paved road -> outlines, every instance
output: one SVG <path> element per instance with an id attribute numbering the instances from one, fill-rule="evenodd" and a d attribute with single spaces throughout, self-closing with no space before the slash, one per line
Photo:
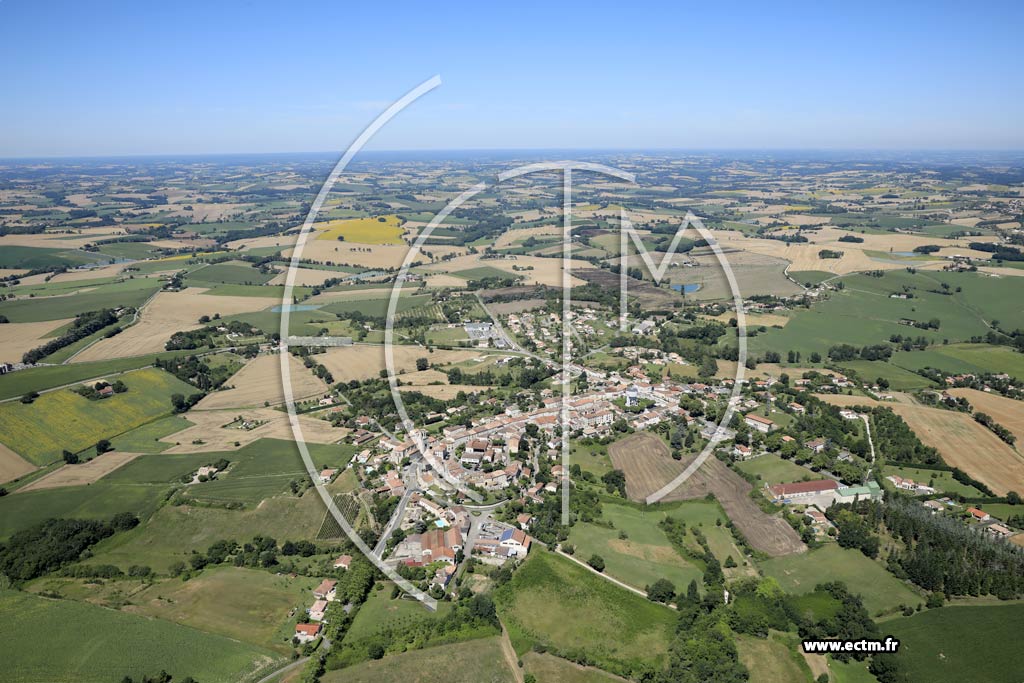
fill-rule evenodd
<path id="1" fill-rule="evenodd" d="M 390 536 L 401 520 L 404 516 L 405 509 L 412 495 L 418 490 L 414 483 L 418 480 L 417 472 L 418 470 L 418 464 L 414 463 L 406 471 L 403 475 L 406 481 L 410 484 L 401 499 L 393 514 L 384 528 L 376 546 L 374 548 L 374 554 L 381 559 L 387 546 L 387 542 Z"/>

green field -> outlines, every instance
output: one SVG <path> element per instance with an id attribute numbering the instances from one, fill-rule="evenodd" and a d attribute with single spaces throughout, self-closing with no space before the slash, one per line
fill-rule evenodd
<path id="1" fill-rule="evenodd" d="M 834 683 L 877 683 L 877 679 L 868 671 L 867 663 L 854 660 L 847 662 L 838 661 L 830 658 L 828 661 L 828 666 Z"/>
<path id="2" fill-rule="evenodd" d="M 983 494 L 972 486 L 966 485 L 954 479 L 951 472 L 947 471 L 932 470 L 901 466 L 885 465 L 884 470 L 884 476 L 895 475 L 910 479 L 927 485 L 934 481 L 934 487 L 943 492 L 959 494 L 969 497 L 983 496 Z"/>
<path id="3" fill-rule="evenodd" d="M 156 368 L 148 368 L 123 375 L 119 378 L 127 385 L 128 391 L 105 399 L 89 400 L 68 389 L 43 394 L 32 403 L 9 402 L 0 404 L 0 437 L 4 444 L 31 462 L 41 465 L 59 459 L 63 448 L 77 453 L 91 447 L 100 439 L 110 438 L 138 427 L 172 411 L 170 396 L 175 393 L 187 395 L 196 390 L 172 375 Z"/>
<path id="4" fill-rule="evenodd" d="M 614 528 L 579 522 L 572 529 L 569 540 L 576 548 L 576 556 L 584 560 L 594 554 L 602 556 L 606 562 L 605 573 L 642 590 L 659 579 L 665 578 L 673 582 L 678 590 L 684 590 L 691 580 L 701 581 L 703 570 L 685 559 L 673 548 L 665 534 L 656 524 L 670 513 L 603 503 L 602 521 L 612 523 Z M 629 538 L 620 539 L 620 533 L 625 533 Z"/>
<path id="5" fill-rule="evenodd" d="M 858 346 L 885 342 L 893 335 L 924 337 L 933 343 L 960 342 L 988 332 L 987 320 L 998 319 L 1001 326 L 1010 329 L 1024 325 L 1024 314 L 1014 307 L 1016 283 L 1010 278 L 990 278 L 968 273 L 943 273 L 919 270 L 916 274 L 901 271 L 887 271 L 882 278 L 859 275 L 844 276 L 845 289 L 832 294 L 829 299 L 813 305 L 811 309 L 797 311 L 783 329 L 770 329 L 750 341 L 751 352 L 798 350 L 806 354 L 815 351 L 825 354 L 831 346 L 842 343 Z M 904 318 L 921 322 L 937 319 L 941 322 L 938 330 L 926 330 L 899 323 Z M 911 299 L 893 299 L 890 294 L 901 292 L 908 287 L 915 296 Z M 942 290 L 943 283 L 949 286 L 948 295 L 932 292 Z"/>
<path id="6" fill-rule="evenodd" d="M 101 378 L 149 366 L 158 358 L 169 358 L 183 355 L 183 351 L 173 351 L 145 356 L 53 366 L 36 367 L 0 376 L 0 400 L 19 397 L 30 391 L 41 391 L 94 378 Z"/>
<path id="7" fill-rule="evenodd" d="M 215 503 L 241 503 L 247 505 L 255 505 L 267 498 L 288 491 L 289 481 L 309 478 L 295 443 L 290 441 L 263 439 L 237 451 L 231 452 L 204 454 L 206 461 L 214 461 L 222 457 L 232 461 L 228 471 L 213 480 L 188 486 L 187 497 L 200 501 Z M 308 444 L 310 454 L 317 466 L 326 465 L 342 468 L 356 451 L 352 445 L 340 446 L 336 445 Z"/>
<path id="8" fill-rule="evenodd" d="M 414 599 L 391 598 L 392 582 L 382 582 L 378 584 L 381 588 L 372 592 L 357 614 L 351 625 L 346 639 L 364 640 L 384 630 L 432 619 L 435 614 L 442 615 L 450 611 L 453 604 L 439 601 L 437 613 L 433 613 L 426 609 L 422 603 Z"/>
<path id="9" fill-rule="evenodd" d="M 321 310 L 332 314 L 360 312 L 367 316 L 384 318 L 387 314 L 390 298 L 386 296 L 382 298 L 363 299 L 335 302 L 324 306 Z M 402 313 L 411 309 L 430 303 L 432 299 L 430 295 L 401 295 L 396 304 L 396 313 Z"/>
<path id="10" fill-rule="evenodd" d="M 879 376 L 889 382 L 889 388 L 898 391 L 905 391 L 937 386 L 934 382 L 916 373 L 898 366 L 890 362 L 858 360 L 859 361 L 845 361 L 840 364 L 843 370 L 856 372 L 860 379 L 870 384 L 874 383 Z"/>
<path id="11" fill-rule="evenodd" d="M 515 679 L 502 652 L 499 637 L 490 637 L 466 642 L 440 646 L 388 656 L 380 660 L 364 662 L 348 668 L 328 672 L 320 679 L 321 683 L 380 683 L 386 681 L 400 681 L 406 683 L 514 683 Z"/>
<path id="12" fill-rule="evenodd" d="M 280 540 L 314 540 L 325 513 L 324 504 L 313 490 L 298 498 L 282 496 L 269 499 L 254 509 L 233 510 L 185 505 L 165 505 L 147 516 L 145 523 L 126 533 L 118 534 L 94 547 L 94 556 L 86 562 L 90 564 L 112 564 L 126 570 L 133 564 L 149 565 L 157 572 L 166 572 L 173 563 L 181 560 L 194 550 L 203 552 L 217 540 L 230 539 L 245 542 L 256 536 L 270 536 Z M 159 495 L 166 491 L 166 487 L 149 486 L 145 488 Z M 32 494 L 4 497 L 4 501 Z"/>
<path id="13" fill-rule="evenodd" d="M 482 280 L 488 278 L 497 278 L 502 279 L 515 277 L 519 275 L 518 273 L 512 273 L 489 266 L 482 266 L 450 273 L 457 277 L 469 280 Z"/>
<path id="14" fill-rule="evenodd" d="M 758 476 L 761 481 L 772 484 L 791 482 L 819 478 L 817 474 L 790 461 L 773 454 L 766 454 L 750 460 L 736 463 L 736 468 L 746 473 Z"/>
<path id="15" fill-rule="evenodd" d="M 201 267 L 189 273 L 186 280 L 189 285 L 202 286 L 208 286 L 212 283 L 221 284 L 254 285 L 261 285 L 273 279 L 274 275 L 261 273 L 259 269 L 246 265 L 237 265 L 233 263 L 219 263 Z"/>
<path id="16" fill-rule="evenodd" d="M 160 441 L 160 439 L 190 427 L 193 424 L 181 415 L 172 415 L 149 423 L 125 433 L 111 440 L 113 446 L 117 450 L 129 453 L 160 453 L 174 445 Z"/>
<path id="17" fill-rule="evenodd" d="M 161 284 L 155 280 L 141 278 L 102 286 L 90 291 L 80 292 L 71 296 L 25 297 L 0 302 L 0 315 L 4 315 L 12 322 L 35 322 L 73 318 L 79 313 L 123 306 L 128 307 L 139 307 L 159 289 Z"/>
<path id="18" fill-rule="evenodd" d="M 676 619 L 672 611 L 616 586 L 563 558 L 536 547 L 524 565 L 515 572 L 511 581 L 497 590 L 495 597 L 500 615 L 509 632 L 517 652 L 521 655 L 535 644 L 544 644 L 551 650 L 572 658 L 584 656 L 602 668 L 624 675 L 649 667 L 660 668 L 665 662 L 671 636 L 674 632 Z"/>
<path id="19" fill-rule="evenodd" d="M 901 605 L 916 606 L 924 600 L 917 592 L 888 572 L 878 563 L 866 557 L 858 550 L 841 548 L 831 544 L 803 554 L 773 558 L 760 563 L 765 575 L 775 577 L 787 592 L 797 595 L 812 592 L 817 584 L 832 581 L 844 581 L 852 593 L 859 594 L 870 614 L 874 616 L 882 612 L 894 611 Z"/>
<path id="20" fill-rule="evenodd" d="M 189 675 L 200 681 L 251 681 L 259 678 L 258 671 L 269 667 L 278 658 L 271 651 L 169 622 L 116 611 L 73 601 L 47 599 L 12 591 L 0 591 L 0 641 L 4 642 L 3 677 L 7 683 L 111 683 L 129 675 L 137 679 L 166 669 L 177 681 Z"/>
<path id="21" fill-rule="evenodd" d="M 992 683 L 1018 683 L 1021 679 L 1020 653 L 1013 644 L 1024 630 L 1024 604 L 1017 603 L 1012 605 L 951 607 L 924 611 L 913 616 L 884 622 L 881 626 L 882 631 L 899 639 L 901 643 L 898 657 L 903 661 L 910 681 L 930 681 L 936 683 L 959 683 L 969 681 Z"/>
<path id="22" fill-rule="evenodd" d="M 0 268 L 25 269 L 45 268 L 62 265 L 75 266 L 98 262 L 104 260 L 101 256 L 73 249 L 64 249 L 5 245 L 0 251 Z"/>
<path id="23" fill-rule="evenodd" d="M 930 367 L 941 369 L 953 373 L 1006 373 L 1019 378 L 1024 378 L 1024 355 L 1008 347 L 966 343 L 935 346 L 922 351 L 899 352 L 893 356 L 893 364 L 912 370 Z"/>

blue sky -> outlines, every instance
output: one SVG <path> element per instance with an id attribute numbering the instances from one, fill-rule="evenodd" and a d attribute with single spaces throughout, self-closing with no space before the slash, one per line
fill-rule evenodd
<path id="1" fill-rule="evenodd" d="M 445 84 L 408 109 L 378 135 L 367 149 L 607 148 L 1024 149 L 1024 54 L 1018 42 L 1024 15 L 1022 3 L 729 3 L 728 9 L 708 3 L 583 3 L 554 8 L 554 3 L 475 3 L 445 11 L 443 3 L 333 2 L 66 2 L 0 0 L 0 156 L 322 151 L 343 149 L 380 109 L 436 72 Z"/>

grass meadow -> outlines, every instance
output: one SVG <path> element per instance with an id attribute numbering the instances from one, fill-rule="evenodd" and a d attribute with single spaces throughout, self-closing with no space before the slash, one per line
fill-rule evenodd
<path id="1" fill-rule="evenodd" d="M 502 652 L 500 638 L 494 636 L 471 641 L 434 647 L 386 656 L 382 659 L 368 661 L 342 669 L 330 671 L 320 678 L 321 683 L 378 683 L 382 681 L 404 681 L 408 683 L 514 683 L 516 680 Z"/>
<path id="2" fill-rule="evenodd" d="M 779 483 L 799 481 L 806 479 L 815 479 L 821 477 L 810 470 L 773 454 L 766 454 L 750 460 L 736 463 L 736 467 L 746 473 L 758 476 L 762 482 L 773 485 Z"/>
<path id="3" fill-rule="evenodd" d="M 675 629 L 676 617 L 673 611 L 614 585 L 566 559 L 537 548 L 515 573 L 511 581 L 498 589 L 495 596 L 499 613 L 509 632 L 516 651 L 521 655 L 537 644 L 570 658 L 586 657 L 605 669 L 623 675 L 649 668 L 661 668 L 665 663 L 671 637 Z"/>
<path id="4" fill-rule="evenodd" d="M 1021 680 L 1020 651 L 1013 648 L 1024 628 L 1024 604 L 1017 603 L 1008 605 L 951 607 L 924 611 L 913 616 L 884 622 L 881 626 L 882 631 L 899 639 L 901 644 L 898 656 L 903 662 L 910 680 L 938 683 L 958 683 L 962 681 L 984 681 L 988 683 L 1016 683 Z"/>
<path id="5" fill-rule="evenodd" d="M 71 683 L 111 683 L 127 675 L 139 679 L 144 675 L 155 676 L 162 668 L 178 680 L 190 675 L 200 681 L 252 681 L 259 677 L 257 672 L 280 659 L 269 650 L 248 645 L 226 637 L 205 633 L 185 626 L 72 601 L 47 599 L 20 592 L 0 591 L 0 639 L 4 644 L 3 678 L 9 683 L 49 683 L 56 680 Z M 40 648 L 46 648 L 47 656 L 39 657 Z"/>
<path id="6" fill-rule="evenodd" d="M 852 593 L 860 594 L 871 616 L 896 610 L 902 605 L 915 606 L 923 601 L 923 597 L 903 582 L 888 572 L 878 563 L 866 557 L 858 550 L 841 548 L 830 544 L 807 553 L 773 558 L 760 563 L 765 575 L 775 577 L 786 592 L 796 595 L 813 592 L 817 584 L 829 581 L 844 581 Z"/>

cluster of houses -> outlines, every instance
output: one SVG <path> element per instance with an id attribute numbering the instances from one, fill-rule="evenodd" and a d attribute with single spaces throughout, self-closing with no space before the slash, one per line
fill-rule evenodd
<path id="1" fill-rule="evenodd" d="M 321 635 L 329 604 L 337 600 L 337 589 L 338 581 L 333 579 L 324 579 L 313 591 L 313 602 L 307 611 L 309 622 L 300 622 L 295 625 L 294 640 L 301 644 L 312 642 Z M 333 568 L 347 570 L 352 562 L 351 555 L 344 554 L 335 559 L 333 563 Z"/>
<path id="2" fill-rule="evenodd" d="M 999 539 L 1007 539 L 1019 533 L 997 520 L 984 510 L 970 505 L 964 511 L 962 506 L 948 497 L 927 500 L 922 503 L 932 514 L 947 513 L 951 511 L 960 512 L 965 512 L 970 523 L 974 524 L 985 533 Z"/>

